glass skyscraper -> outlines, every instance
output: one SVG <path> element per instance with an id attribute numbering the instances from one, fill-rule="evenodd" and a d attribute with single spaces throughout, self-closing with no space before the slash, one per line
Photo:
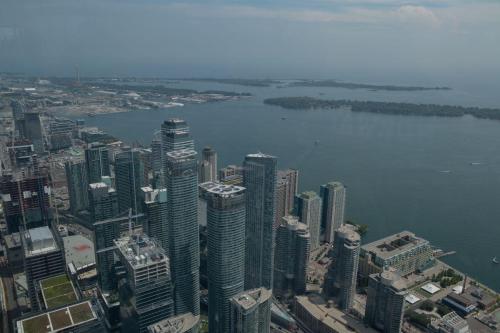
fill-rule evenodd
<path id="1" fill-rule="evenodd" d="M 320 238 L 321 200 L 317 193 L 313 191 L 308 191 L 302 193 L 296 197 L 296 214 L 301 222 L 305 224 L 309 227 L 311 246 L 311 250 L 317 249 L 320 245 Z"/>
<path id="2" fill-rule="evenodd" d="M 331 243 L 334 241 L 334 233 L 344 222 L 344 217 L 346 194 L 346 190 L 343 184 L 339 182 L 331 182 L 321 186 L 320 190 L 320 194 L 323 203 L 321 221 L 321 226 L 325 231 L 325 241 Z"/>
<path id="3" fill-rule="evenodd" d="M 190 134 L 189 128 L 185 120 L 175 118 L 166 120 L 161 126 L 161 134 L 162 148 L 164 153 L 184 149 L 194 149 L 194 142 Z"/>
<path id="4" fill-rule="evenodd" d="M 116 188 L 118 199 L 119 212 L 122 213 L 128 211 L 131 207 L 134 214 L 142 212 L 141 187 L 145 184 L 144 175 L 144 165 L 140 155 L 140 151 L 134 149 L 130 149 L 117 154 L 115 158 L 115 176 Z"/>
<path id="5" fill-rule="evenodd" d="M 104 176 L 110 176 L 110 168 L 108 152 L 108 148 L 104 144 L 98 143 L 91 143 L 85 150 L 85 159 L 88 179 L 89 183 L 96 183 L 101 182 L 101 178 Z"/>
<path id="6" fill-rule="evenodd" d="M 80 211 L 88 208 L 88 180 L 85 162 L 82 160 L 75 161 L 71 160 L 65 163 L 65 169 L 70 205 L 70 209 L 73 214 L 75 214 Z"/>

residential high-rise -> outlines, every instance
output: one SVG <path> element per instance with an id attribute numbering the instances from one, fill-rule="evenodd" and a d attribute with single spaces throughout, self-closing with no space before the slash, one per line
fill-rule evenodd
<path id="1" fill-rule="evenodd" d="M 73 214 L 77 213 L 88 208 L 88 181 L 87 172 L 86 168 L 85 161 L 81 160 L 70 160 L 65 163 L 65 169 L 70 205 L 70 209 Z"/>
<path id="2" fill-rule="evenodd" d="M 277 228 L 281 222 L 281 218 L 287 215 L 294 210 L 294 201 L 297 194 L 298 186 L 298 170 L 292 169 L 288 169 L 286 170 L 278 170 L 277 175 L 276 205 L 275 228 Z"/>
<path id="3" fill-rule="evenodd" d="M 245 263 L 245 188 L 236 186 L 224 185 L 211 182 L 203 184 L 204 192 L 204 197 L 207 202 L 208 262 L 208 287 L 209 331 L 215 333 L 222 333 L 229 332 L 230 322 L 230 306 L 229 299 L 244 290 Z"/>
<path id="4" fill-rule="evenodd" d="M 218 179 L 220 183 L 228 185 L 233 185 L 242 186 L 243 184 L 243 169 L 241 166 L 231 165 L 227 165 L 229 166 L 223 168 L 218 171 Z"/>
<path id="5" fill-rule="evenodd" d="M 144 171 L 144 165 L 139 152 L 137 149 L 131 149 L 118 153 L 115 157 L 115 180 L 118 199 L 119 212 L 125 212 L 132 208 L 133 213 L 136 214 L 142 212 L 141 187 L 145 186 Z"/>
<path id="6" fill-rule="evenodd" d="M 169 119 L 163 122 L 161 126 L 161 136 L 163 153 L 184 149 L 194 149 L 194 142 L 191 137 L 189 128 L 186 121 L 179 119 L 175 118 L 173 119 Z"/>
<path id="7" fill-rule="evenodd" d="M 205 147 L 202 152 L 202 159 L 200 165 L 200 183 L 209 182 L 213 182 L 217 181 L 217 154 L 215 150 L 210 147 Z"/>
<path id="8" fill-rule="evenodd" d="M 128 298 L 126 303 L 130 302 L 132 309 L 133 319 L 132 323 L 136 326 L 133 331 L 141 333 L 148 333 L 148 326 L 172 316 L 174 312 L 174 308 L 172 294 L 172 283 L 170 271 L 169 259 L 166 255 L 162 247 L 154 240 L 143 234 L 133 234 L 118 239 L 114 242 L 117 249 L 117 253 L 125 267 L 126 273 L 126 284 L 128 291 Z"/>
<path id="9" fill-rule="evenodd" d="M 245 285 L 246 290 L 262 287 L 272 290 L 273 282 L 274 252 L 275 232 L 274 228 L 276 197 L 276 174 L 277 158 L 273 156 L 258 153 L 256 154 L 250 154 L 245 157 L 243 168 L 244 170 L 244 186 L 247 190 L 246 195 L 246 226 Z"/>
<path id="10" fill-rule="evenodd" d="M 346 196 L 346 190 L 343 184 L 339 182 L 331 182 L 321 186 L 320 190 L 320 194 L 323 204 L 321 218 L 321 226 L 324 231 L 325 229 L 325 241 L 331 243 L 334 241 L 334 233 L 344 222 L 344 216 Z"/>
<path id="11" fill-rule="evenodd" d="M 169 249 L 168 234 L 169 230 L 168 219 L 167 190 L 163 188 L 161 189 L 153 189 L 150 187 L 143 187 L 142 189 L 144 200 L 144 208 L 143 210 L 146 216 L 146 220 L 143 226 L 144 232 L 151 238 L 157 239 L 167 255 L 169 255 Z"/>
<path id="12" fill-rule="evenodd" d="M 119 237 L 120 233 L 120 225 L 118 221 L 112 221 L 118 214 L 118 204 L 116 191 L 106 184 L 102 183 L 94 183 L 89 185 L 89 204 L 94 230 L 94 246 L 96 254 L 96 263 L 98 275 L 98 285 L 103 292 L 108 292 L 112 290 L 114 285 L 111 272 L 114 261 L 113 249 L 114 245 L 113 241 Z"/>
<path id="13" fill-rule="evenodd" d="M 329 270 L 324 289 L 326 293 L 336 298 L 339 306 L 344 310 L 350 309 L 353 304 L 356 287 L 357 275 L 359 262 L 360 242 L 360 236 L 351 225 L 342 225 L 335 233 L 334 245 L 331 256 L 333 260 Z"/>
<path id="14" fill-rule="evenodd" d="M 309 191 L 299 194 L 296 198 L 296 203 L 295 208 L 296 214 L 301 222 L 306 224 L 309 228 L 309 230 L 311 237 L 311 251 L 317 249 L 320 245 L 320 224 L 321 204 L 321 200 L 317 193 L 313 191 Z"/>
<path id="15" fill-rule="evenodd" d="M 384 270 L 382 273 L 372 274 L 369 279 L 367 293 L 367 300 L 364 321 L 367 324 L 385 333 L 400 333 L 403 319 L 403 314 L 406 291 L 405 293 L 406 285 L 399 275 L 393 270 Z"/>
<path id="16" fill-rule="evenodd" d="M 61 246 L 48 226 L 40 227 L 21 231 L 21 238 L 23 246 L 24 262 L 28 291 L 32 311 L 36 311 L 40 310 L 40 305 L 38 301 L 37 289 L 36 287 L 39 281 L 54 275 L 64 273 L 66 268 L 64 252 Z"/>
<path id="17" fill-rule="evenodd" d="M 245 291 L 231 298 L 231 326 L 228 332 L 235 333 L 270 333 L 272 294 L 270 290 L 261 287 L 251 290 Z"/>
<path id="18" fill-rule="evenodd" d="M 167 207 L 169 226 L 169 241 L 172 276 L 174 283 L 174 292 L 175 314 L 179 315 L 188 312 L 199 315 L 199 267 L 200 263 L 199 250 L 199 231 L 197 214 L 198 202 L 197 155 L 194 150 L 187 149 L 168 152 L 165 157 L 165 171 L 167 194 Z"/>
<path id="19" fill-rule="evenodd" d="M 296 216 L 289 215 L 282 218 L 282 221 L 277 230 L 276 239 L 274 277 L 274 287 L 273 292 L 279 295 L 284 295 L 289 293 L 300 294 L 306 292 L 307 272 L 310 250 L 310 236 L 308 228 L 305 224 L 300 222 Z"/>
<path id="20" fill-rule="evenodd" d="M 110 176 L 110 167 L 109 160 L 108 151 L 107 147 L 103 144 L 99 143 L 91 143 L 85 150 L 85 159 L 89 184 L 101 182 L 101 178 L 104 176 Z"/>

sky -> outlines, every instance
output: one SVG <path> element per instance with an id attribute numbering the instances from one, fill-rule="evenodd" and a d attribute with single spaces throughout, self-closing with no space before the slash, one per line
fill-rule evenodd
<path id="1" fill-rule="evenodd" d="M 0 70 L 40 75 L 73 75 L 75 66 L 79 67 L 82 76 L 238 77 L 259 78 L 332 78 L 380 82 L 420 82 L 445 83 L 448 78 L 462 79 L 497 80 L 500 74 L 500 0 L 432 0 L 412 1 L 390 0 L 203 0 L 166 1 L 159 0 L 0 0 Z"/>

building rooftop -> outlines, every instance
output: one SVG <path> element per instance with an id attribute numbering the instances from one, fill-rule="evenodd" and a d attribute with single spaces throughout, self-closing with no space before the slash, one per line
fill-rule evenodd
<path id="1" fill-rule="evenodd" d="M 240 194 L 245 191 L 245 188 L 240 186 L 232 185 L 227 185 L 214 182 L 206 182 L 199 185 L 201 189 L 207 193 L 208 193 L 223 197 L 228 197 L 232 195 L 239 194 Z"/>
<path id="2" fill-rule="evenodd" d="M 166 202 L 167 198 L 167 191 L 165 188 L 159 189 L 154 189 L 149 186 L 145 186 L 147 187 L 142 187 L 141 190 L 144 196 L 144 203 L 162 202 Z"/>
<path id="3" fill-rule="evenodd" d="M 392 235 L 362 246 L 362 250 L 368 252 L 375 254 L 378 257 L 384 259 L 388 259 L 394 256 L 399 255 L 416 247 L 421 245 L 428 244 L 428 241 L 422 238 L 417 237 L 412 233 L 408 231 L 402 231 L 402 232 Z"/>
<path id="4" fill-rule="evenodd" d="M 46 226 L 42 227 L 30 229 L 23 232 L 23 235 L 25 243 L 25 249 L 24 249 L 26 257 L 36 256 L 37 255 L 53 251 L 58 250 L 58 246 L 50 229 Z"/>
<path id="5" fill-rule="evenodd" d="M 296 230 L 303 230 L 308 231 L 308 226 L 298 220 L 300 219 L 296 216 L 290 215 L 285 215 L 287 216 L 282 217 L 281 223 L 282 225 L 286 225 L 289 229 Z"/>
<path id="6" fill-rule="evenodd" d="M 74 303 L 78 300 L 72 284 L 65 273 L 60 275 L 45 279 L 40 281 L 40 288 L 42 292 L 44 302 L 47 309 L 57 308 L 66 305 Z"/>
<path id="7" fill-rule="evenodd" d="M 169 260 L 161 246 L 153 239 L 143 234 L 133 234 L 133 235 L 120 238 L 114 241 L 117 248 L 121 253 L 122 255 L 135 270 L 149 265 L 165 262 L 168 264 Z"/>
<path id="8" fill-rule="evenodd" d="M 270 290 L 263 288 L 258 288 L 246 291 L 243 292 L 231 298 L 231 302 L 237 305 L 244 310 L 249 310 L 257 304 L 259 304 L 269 300 L 272 294 Z"/>
<path id="9" fill-rule="evenodd" d="M 347 224 L 343 224 L 337 229 L 336 233 L 342 234 L 342 238 L 351 242 L 358 243 L 359 243 L 361 239 L 359 233 L 356 231 L 354 226 Z"/>
<path id="10" fill-rule="evenodd" d="M 247 154 L 246 156 L 250 158 L 274 158 L 274 159 L 277 157 L 270 155 L 266 154 L 259 152 L 260 153 Z"/>
<path id="11" fill-rule="evenodd" d="M 186 313 L 173 317 L 169 318 L 148 326 L 148 333 L 182 333 L 187 332 L 195 327 L 199 321 L 200 316 L 195 316 L 191 313 Z"/>
<path id="12" fill-rule="evenodd" d="M 86 266 L 92 265 L 96 262 L 94 250 L 94 243 L 87 238 L 81 235 L 74 235 L 70 236 L 63 237 L 64 247 L 65 253 L 66 263 L 73 263 L 73 264 L 77 270 Z"/>

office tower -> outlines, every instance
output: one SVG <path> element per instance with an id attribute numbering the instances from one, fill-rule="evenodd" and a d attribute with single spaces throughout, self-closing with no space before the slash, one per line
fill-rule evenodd
<path id="1" fill-rule="evenodd" d="M 320 245 L 320 224 L 321 204 L 321 200 L 317 193 L 313 191 L 308 191 L 302 193 L 296 197 L 296 214 L 301 222 L 306 224 L 309 228 L 309 230 L 311 237 L 311 251 L 317 249 Z"/>
<path id="2" fill-rule="evenodd" d="M 24 260 L 24 264 L 29 297 L 32 311 L 37 311 L 41 308 L 38 301 L 37 286 L 40 280 L 59 274 L 64 273 L 66 265 L 65 263 L 64 252 L 49 227 L 44 226 L 40 227 L 21 231 L 21 238 L 23 246 Z"/>
<path id="3" fill-rule="evenodd" d="M 109 292 L 114 289 L 114 284 L 112 274 L 112 267 L 114 263 L 113 248 L 115 239 L 119 237 L 120 231 L 120 226 L 118 222 L 111 220 L 118 215 L 118 204 L 116 191 L 105 183 L 94 183 L 89 185 L 89 204 L 94 230 L 94 241 L 96 256 L 96 263 L 98 274 L 98 284 L 100 288 L 104 293 Z"/>
<path id="4" fill-rule="evenodd" d="M 218 171 L 218 179 L 220 183 L 228 185 L 233 185 L 242 186 L 243 184 L 243 169 L 241 166 L 231 165 L 226 166 L 228 167 L 223 168 Z"/>
<path id="5" fill-rule="evenodd" d="M 276 172 L 277 158 L 273 156 L 258 153 L 246 155 L 244 162 L 244 186 L 247 190 L 246 195 L 246 223 L 245 290 L 261 287 L 272 289 L 273 284 L 274 250 L 275 232 L 273 227 L 275 217 L 276 191 Z"/>
<path id="6" fill-rule="evenodd" d="M 297 217 L 288 215 L 282 218 L 282 221 L 277 230 L 276 239 L 274 279 L 274 287 L 273 292 L 279 295 L 285 295 L 290 293 L 297 294 L 303 294 L 306 290 L 307 272 L 310 250 L 310 236 L 308 228 L 304 223 L 299 222 Z"/>
<path id="7" fill-rule="evenodd" d="M 174 292 L 175 314 L 190 312 L 199 316 L 199 232 L 197 216 L 198 200 L 197 167 L 196 151 L 187 149 L 168 152 L 165 157 L 166 163 L 165 172 L 167 192 L 167 207 L 169 226 L 169 241 L 172 275 L 174 283 Z"/>
<path id="8" fill-rule="evenodd" d="M 152 169 L 155 174 L 160 174 L 163 167 L 162 150 L 162 144 L 161 139 L 157 138 L 156 138 L 152 140 L 151 147 L 151 161 Z"/>
<path id="9" fill-rule="evenodd" d="M 209 331 L 215 333 L 229 332 L 230 320 L 230 306 L 229 299 L 244 290 L 245 261 L 245 189 L 241 187 L 210 182 L 203 184 L 207 206 L 208 257 L 208 269 Z"/>
<path id="10" fill-rule="evenodd" d="M 143 187 L 142 189 L 144 200 L 144 206 L 143 210 L 146 216 L 146 221 L 143 226 L 144 232 L 151 238 L 155 238 L 162 247 L 167 255 L 169 255 L 168 230 L 169 229 L 168 220 L 167 191 L 166 189 L 153 189 L 150 187 Z"/>
<path id="11" fill-rule="evenodd" d="M 24 133 L 27 139 L 29 139 L 33 144 L 36 152 L 40 154 L 44 152 L 44 141 L 41 122 L 40 118 L 40 114 L 37 112 L 26 112 L 22 115 L 24 115 Z"/>
<path id="12" fill-rule="evenodd" d="M 329 269 L 328 276 L 325 282 L 325 292 L 331 296 L 335 297 L 341 309 L 346 310 L 352 308 L 356 287 L 356 282 L 359 262 L 360 242 L 360 236 L 351 225 L 342 225 L 335 233 L 334 246 L 332 250 L 332 263 Z"/>
<path id="13" fill-rule="evenodd" d="M 24 106 L 17 100 L 11 100 L 10 106 L 11 106 L 12 111 L 12 115 L 14 122 L 14 127 L 18 137 L 21 138 L 26 138 L 26 136 L 24 132 Z"/>
<path id="14" fill-rule="evenodd" d="M 110 176 L 110 166 L 109 161 L 108 150 L 106 146 L 100 143 L 91 143 L 85 150 L 85 159 L 86 163 L 87 173 L 89 184 L 101 182 L 101 178 L 104 176 Z"/>
<path id="15" fill-rule="evenodd" d="M 21 225 L 26 229 L 48 225 L 52 217 L 49 199 L 51 189 L 49 185 L 49 180 L 47 175 L 35 175 L 29 176 L 17 174 L 2 176 L 0 180 L 0 192 L 3 203 L 3 207 L 9 233 L 19 231 Z"/>
<path id="16" fill-rule="evenodd" d="M 70 205 L 70 209 L 73 215 L 82 210 L 86 210 L 88 207 L 88 181 L 86 168 L 85 161 L 81 160 L 70 160 L 65 163 L 65 169 Z"/>
<path id="17" fill-rule="evenodd" d="M 321 186 L 320 190 L 320 194 L 323 204 L 321 218 L 321 226 L 325 231 L 325 241 L 331 243 L 334 241 L 334 233 L 344 222 L 344 217 L 346 194 L 346 190 L 343 184 L 339 182 L 331 182 Z"/>
<path id="18" fill-rule="evenodd" d="M 270 290 L 261 287 L 251 290 L 245 291 L 231 298 L 231 326 L 229 332 L 234 333 L 270 333 L 272 293 Z"/>
<path id="19" fill-rule="evenodd" d="M 199 316 L 195 316 L 191 313 L 186 313 L 173 317 L 171 317 L 148 326 L 148 333 L 194 333 L 198 332 L 197 327 L 198 329 Z"/>
<path id="20" fill-rule="evenodd" d="M 175 118 L 166 120 L 161 126 L 161 134 L 163 153 L 165 153 L 177 150 L 186 149 L 194 150 L 194 142 L 190 134 L 189 128 L 186 121 L 179 119 Z"/>
<path id="21" fill-rule="evenodd" d="M 117 154 L 115 157 L 115 180 L 118 199 L 119 212 L 125 212 L 132 208 L 133 213 L 136 214 L 142 211 L 141 188 L 145 185 L 144 174 L 144 165 L 138 149 L 129 149 Z"/>
<path id="22" fill-rule="evenodd" d="M 403 319 L 404 302 L 406 285 L 397 273 L 393 270 L 384 270 L 382 273 L 372 274 L 369 279 L 367 293 L 367 299 L 364 319 L 365 323 L 385 333 L 400 333 Z"/>
<path id="23" fill-rule="evenodd" d="M 202 160 L 200 164 L 200 183 L 209 182 L 209 181 L 213 182 L 217 181 L 217 152 L 210 147 L 205 147 L 202 152 Z"/>
<path id="24" fill-rule="evenodd" d="M 168 318 L 172 316 L 174 312 L 174 308 L 172 296 L 172 283 L 170 271 L 169 260 L 161 246 L 154 240 L 143 234 L 131 234 L 114 241 L 120 261 L 125 265 L 126 276 L 125 280 L 128 291 L 128 298 L 126 303 L 130 302 L 134 321 L 129 321 L 136 326 L 134 332 L 146 333 L 148 326 L 157 322 Z"/>

